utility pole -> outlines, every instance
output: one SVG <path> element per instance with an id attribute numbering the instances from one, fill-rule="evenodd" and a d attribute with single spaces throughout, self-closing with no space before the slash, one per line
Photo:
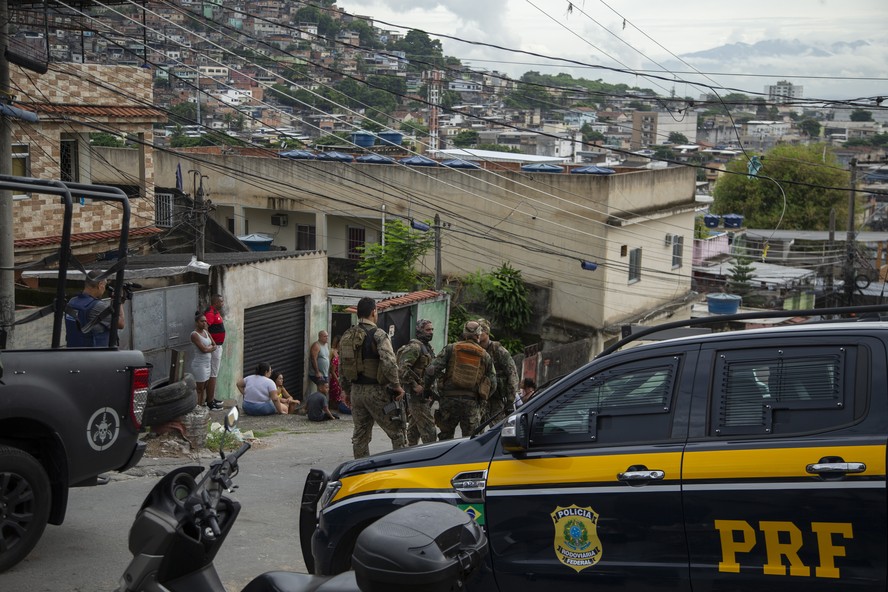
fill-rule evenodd
<path id="1" fill-rule="evenodd" d="M 435 238 L 435 290 L 440 292 L 442 285 L 441 249 L 441 223 L 439 214 L 436 213 L 434 218 Z"/>
<path id="2" fill-rule="evenodd" d="M 855 195 L 857 180 L 857 159 L 852 159 L 850 163 L 850 188 L 848 200 L 848 222 L 846 238 L 846 259 L 844 272 L 844 286 L 846 305 L 852 305 L 852 301 L 854 289 L 854 267 L 856 258 L 855 253 Z"/>
<path id="3" fill-rule="evenodd" d="M 13 335 L 15 311 L 14 264 L 14 243 L 13 204 L 10 190 L 0 191 L 0 349 L 6 348 Z M 9 63 L 3 50 L 8 46 L 8 0 L 0 0 L 0 91 L 4 96 L 0 99 L 5 101 L 11 96 Z M 11 175 L 11 139 L 10 116 L 0 115 L 0 174 Z"/>
<path id="4" fill-rule="evenodd" d="M 200 174 L 200 171 L 194 170 L 188 172 L 193 174 L 194 199 L 195 223 L 195 255 L 198 261 L 203 261 L 205 252 L 205 231 L 206 217 L 203 180 L 208 177 Z"/>

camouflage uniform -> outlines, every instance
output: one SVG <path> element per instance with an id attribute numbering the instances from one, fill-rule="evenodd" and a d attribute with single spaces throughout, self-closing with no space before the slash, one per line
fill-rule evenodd
<path id="1" fill-rule="evenodd" d="M 481 401 L 477 388 L 473 391 L 454 388 L 446 373 L 455 344 L 449 344 L 439 353 L 426 370 L 425 379 L 425 388 L 430 389 L 435 380 L 443 374 L 444 382 L 440 400 L 440 407 L 436 416 L 440 431 L 439 440 L 445 440 L 454 438 L 456 426 L 459 425 L 463 438 L 471 435 L 480 425 Z M 496 376 L 490 355 L 484 352 L 482 362 L 484 375 L 490 382 L 490 389 L 491 393 L 496 387 Z M 478 345 L 477 341 L 467 339 L 465 340 Z"/>
<path id="2" fill-rule="evenodd" d="M 430 401 L 434 391 L 426 391 L 416 392 L 417 387 L 424 387 L 424 371 L 435 355 L 430 345 L 425 343 L 418 339 L 412 339 L 399 353 L 399 375 L 402 387 L 407 395 L 410 419 L 407 435 L 408 445 L 413 446 L 419 443 L 420 436 L 423 443 L 435 442 L 437 438 L 437 431 L 430 407 Z"/>
<path id="3" fill-rule="evenodd" d="M 349 394 L 354 426 L 352 441 L 354 457 L 359 458 L 369 456 L 369 444 L 372 438 L 372 429 L 375 421 L 391 439 L 393 449 L 406 447 L 405 427 L 400 420 L 384 413 L 383 407 L 392 401 L 392 397 L 386 390 L 386 385 L 399 386 L 397 363 L 388 334 L 377 328 L 373 322 L 362 319 L 359 324 L 376 329 L 372 334 L 379 357 L 378 362 L 380 369 L 378 376 L 382 378 L 381 383 L 377 380 L 377 376 L 362 378 L 357 381 L 352 381 L 341 375 L 343 391 Z M 368 357 L 365 355 L 365 366 Z"/>
<path id="4" fill-rule="evenodd" d="M 519 383 L 517 368 L 511 355 L 499 342 L 490 341 L 485 349 L 492 358 L 497 378 L 497 387 L 486 402 L 486 408 L 484 414 L 484 419 L 501 419 L 514 410 L 514 402 Z"/>

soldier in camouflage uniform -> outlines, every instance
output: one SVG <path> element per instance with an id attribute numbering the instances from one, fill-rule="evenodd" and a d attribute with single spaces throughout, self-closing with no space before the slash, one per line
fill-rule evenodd
<path id="1" fill-rule="evenodd" d="M 483 420 L 498 420 L 503 418 L 514 410 L 514 401 L 519 385 L 519 378 L 516 366 L 509 351 L 498 342 L 491 340 L 490 331 L 490 323 L 484 319 L 477 320 L 482 330 L 479 343 L 488 353 L 493 361 L 497 378 L 497 386 L 496 391 L 492 392 L 486 403 L 486 408 L 482 413 Z"/>
<path id="2" fill-rule="evenodd" d="M 396 399 L 403 399 L 404 391 L 400 385 L 397 362 L 388 333 L 376 327 L 377 315 L 376 303 L 372 298 L 364 297 L 358 302 L 357 309 L 359 324 L 373 329 L 372 334 L 365 339 L 363 354 L 365 373 L 360 375 L 357 380 L 351 381 L 345 375 L 341 376 L 344 402 L 351 407 L 354 426 L 352 441 L 354 457 L 359 458 L 369 456 L 369 444 L 372 438 L 372 429 L 375 421 L 391 439 L 393 449 L 398 449 L 406 446 L 405 428 L 400 421 L 385 413 L 382 409 L 394 399 L 386 387 L 393 391 Z M 368 341 L 372 338 L 375 343 L 375 348 Z"/>
<path id="3" fill-rule="evenodd" d="M 454 437 L 456 426 L 459 425 L 463 437 L 470 436 L 478 427 L 480 423 L 481 406 L 483 401 L 482 393 L 486 390 L 489 394 L 496 389 L 496 376 L 491 358 L 478 343 L 482 327 L 475 321 L 468 321 L 464 326 L 461 342 L 447 345 L 428 366 L 425 373 L 424 388 L 428 391 L 439 377 L 443 376 L 443 385 L 437 417 L 437 422 L 440 429 L 439 440 L 448 440 Z M 455 360 L 458 359 L 457 348 L 478 350 L 476 359 L 480 360 L 479 372 L 480 376 L 473 388 L 466 388 L 455 385 Z M 476 346 L 471 348 L 467 343 Z"/>
<path id="4" fill-rule="evenodd" d="M 434 328 L 431 321 L 423 319 L 416 323 L 415 337 L 398 352 L 399 375 L 402 386 L 407 394 L 409 410 L 409 425 L 407 434 L 408 446 L 415 446 L 421 437 L 423 443 L 436 442 L 437 430 L 430 406 L 434 399 L 434 391 L 425 392 L 423 373 L 435 355 L 430 343 L 434 333 Z"/>

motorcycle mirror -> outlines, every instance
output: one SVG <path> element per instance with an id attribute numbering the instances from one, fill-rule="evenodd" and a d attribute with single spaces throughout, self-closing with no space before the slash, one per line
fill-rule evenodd
<path id="1" fill-rule="evenodd" d="M 221 458 L 225 459 L 224 448 L 226 437 L 237 425 L 239 415 L 238 408 L 234 405 L 226 414 L 224 418 L 224 425 L 225 433 L 220 440 L 220 444 L 219 453 Z"/>
<path id="2" fill-rule="evenodd" d="M 227 414 L 226 414 L 224 422 L 226 431 L 231 431 L 237 424 L 239 417 L 238 409 L 236 406 L 231 408 Z"/>

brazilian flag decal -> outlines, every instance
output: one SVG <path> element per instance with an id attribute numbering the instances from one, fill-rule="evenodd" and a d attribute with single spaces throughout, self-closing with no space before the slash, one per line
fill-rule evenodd
<path id="1" fill-rule="evenodd" d="M 480 525 L 485 526 L 485 517 L 483 504 L 460 504 L 456 507 L 468 514 Z"/>

